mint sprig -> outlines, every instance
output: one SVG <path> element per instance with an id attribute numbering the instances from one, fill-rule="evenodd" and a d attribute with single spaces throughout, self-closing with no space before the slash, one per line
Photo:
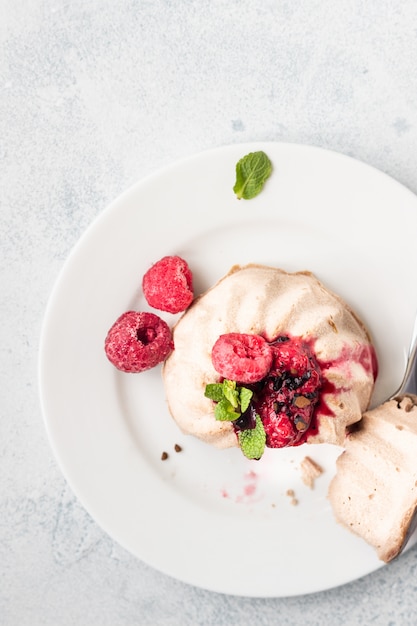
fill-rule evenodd
<path id="1" fill-rule="evenodd" d="M 266 433 L 263 424 L 259 415 L 257 413 L 256 418 L 256 426 L 252 429 L 246 429 L 238 432 L 239 444 L 244 455 L 249 459 L 259 460 L 262 456 L 264 452 L 266 440 Z"/>
<path id="2" fill-rule="evenodd" d="M 221 383 L 206 384 L 204 396 L 215 402 L 214 414 L 216 419 L 220 421 L 236 421 L 249 407 L 253 394 L 252 390 L 238 385 L 235 381 L 226 379 Z M 244 455 L 249 459 L 260 459 L 264 451 L 266 439 L 264 427 L 258 414 L 256 414 L 256 424 L 255 428 L 238 430 L 238 441 Z"/>
<path id="3" fill-rule="evenodd" d="M 233 189 L 238 199 L 252 199 L 260 193 L 266 181 L 269 177 L 272 171 L 272 165 L 270 160 L 264 151 L 256 151 L 248 154 L 241 158 L 236 165 L 236 181 Z"/>
<path id="4" fill-rule="evenodd" d="M 234 421 L 240 417 L 242 413 L 246 411 L 248 407 L 253 394 L 252 390 L 237 385 L 236 381 L 226 379 L 221 383 L 207 384 L 205 390 L 205 396 L 217 403 L 215 409 L 215 418 L 222 421 Z"/>

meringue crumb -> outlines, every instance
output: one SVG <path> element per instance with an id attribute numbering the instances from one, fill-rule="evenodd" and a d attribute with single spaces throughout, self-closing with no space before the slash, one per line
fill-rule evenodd
<path id="1" fill-rule="evenodd" d="M 315 480 L 324 472 L 323 468 L 316 462 L 307 455 L 302 461 L 300 466 L 301 468 L 301 477 L 305 485 L 312 489 L 314 489 Z"/>
<path id="2" fill-rule="evenodd" d="M 298 505 L 298 501 L 295 497 L 295 493 L 293 489 L 289 489 L 286 491 L 286 495 L 290 498 L 290 501 L 291 505 L 295 506 Z"/>

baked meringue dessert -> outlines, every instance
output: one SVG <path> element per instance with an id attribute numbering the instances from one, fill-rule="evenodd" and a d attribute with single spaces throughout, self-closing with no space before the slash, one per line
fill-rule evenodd
<path id="1" fill-rule="evenodd" d="M 169 410 L 181 430 L 219 448 L 239 446 L 242 431 L 248 432 L 262 422 L 266 446 L 276 448 L 311 443 L 325 443 L 343 445 L 348 427 L 359 421 L 369 405 L 377 372 L 377 362 L 369 333 L 360 319 L 340 297 L 328 289 L 310 271 L 291 273 L 271 267 L 252 264 L 244 266 L 235 266 L 209 290 L 195 300 L 173 328 L 174 349 L 163 365 L 163 379 Z M 215 396 L 223 382 L 237 386 L 231 392 L 250 396 L 238 417 L 215 411 L 220 399 Z M 253 454 L 250 458 L 260 458 Z"/>
<path id="2" fill-rule="evenodd" d="M 374 548 L 380 560 L 388 562 L 398 555 L 406 544 L 415 527 L 417 502 L 417 396 L 409 395 L 398 399 L 391 400 L 364 414 L 360 422 L 346 438 L 345 449 L 337 460 L 335 476 L 330 483 L 328 495 L 336 520 L 342 525 L 362 538 Z"/>

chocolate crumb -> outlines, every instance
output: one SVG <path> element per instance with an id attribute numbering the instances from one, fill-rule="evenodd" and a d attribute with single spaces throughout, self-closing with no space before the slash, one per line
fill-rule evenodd
<path id="1" fill-rule="evenodd" d="M 175 444 L 174 448 L 177 453 L 182 451 L 182 447 L 178 444 Z"/>
<path id="2" fill-rule="evenodd" d="M 169 456 L 167 452 L 165 451 L 163 451 L 161 455 L 161 460 L 163 461 L 169 458 L 167 457 Z"/>

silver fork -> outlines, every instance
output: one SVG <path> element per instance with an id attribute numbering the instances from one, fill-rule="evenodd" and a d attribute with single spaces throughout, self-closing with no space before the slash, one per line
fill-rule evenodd
<path id="1" fill-rule="evenodd" d="M 406 367 L 403 379 L 399 387 L 395 393 L 390 396 L 387 400 L 399 399 L 403 396 L 409 394 L 417 394 L 417 315 L 414 322 L 413 333 L 409 349 Z"/>

